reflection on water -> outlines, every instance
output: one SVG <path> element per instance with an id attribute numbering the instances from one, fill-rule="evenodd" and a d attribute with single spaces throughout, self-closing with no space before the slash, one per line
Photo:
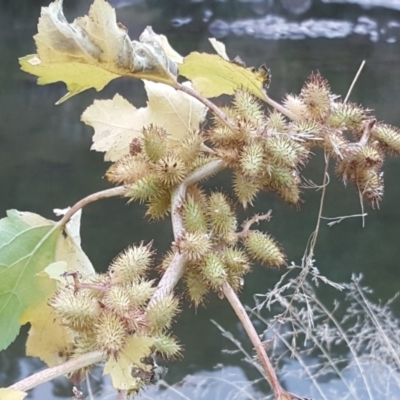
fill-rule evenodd
<path id="1" fill-rule="evenodd" d="M 266 40 L 253 34 L 239 36 L 230 31 L 224 38 L 229 56 L 238 54 L 250 65 L 267 64 L 272 71 L 271 97 L 279 100 L 287 92 L 298 92 L 302 83 L 312 70 L 318 70 L 330 81 L 334 93 L 345 94 L 361 61 L 366 58 L 366 67 L 351 96 L 351 100 L 376 110 L 377 118 L 400 127 L 400 101 L 399 46 L 396 42 L 399 14 L 387 9 L 374 15 L 364 10 L 314 2 L 309 10 L 300 16 L 285 9 L 282 1 L 258 2 L 212 1 L 194 2 L 174 1 L 160 3 L 148 1 L 121 8 L 117 18 L 128 27 L 131 38 L 137 38 L 146 25 L 153 25 L 155 32 L 167 34 L 173 46 L 184 55 L 192 50 L 211 51 L 207 38 L 210 34 L 208 29 L 217 18 L 230 25 L 248 21 L 247 29 L 258 29 L 257 19 L 282 18 L 282 24 L 298 27 L 308 21 L 328 20 L 350 21 L 349 31 L 356 33 L 337 40 L 318 38 L 295 41 Z M 45 1 L 27 2 L 20 0 L 0 3 L 0 56 L 3 61 L 0 73 L 0 211 L 3 217 L 6 209 L 13 208 L 36 212 L 52 219 L 52 209 L 66 207 L 85 195 L 109 187 L 101 178 L 107 168 L 100 154 L 89 152 L 92 130 L 79 121 L 81 113 L 96 98 L 111 98 L 117 91 L 137 106 L 143 106 L 146 100 L 141 82 L 120 79 L 113 82 L 102 92 L 88 91 L 57 107 L 53 105 L 66 91 L 62 84 L 38 87 L 32 77 L 18 71 L 17 58 L 34 51 L 32 37 L 35 33 L 39 8 Z M 346 281 L 352 272 L 364 272 L 366 284 L 373 288 L 377 297 L 389 297 L 400 288 L 397 245 L 399 209 L 398 160 L 389 159 L 385 167 L 386 193 L 379 212 L 367 209 L 366 230 L 357 219 L 345 221 L 331 228 L 322 227 L 316 255 L 317 267 L 334 281 Z M 229 306 L 216 298 L 211 298 L 206 307 L 198 310 L 184 309 L 174 328 L 185 347 L 185 360 L 169 364 L 168 383 L 179 382 L 186 376 L 212 376 L 217 383 L 209 389 L 226 394 L 228 373 L 236 373 L 238 381 L 259 379 L 259 374 L 247 364 L 240 361 L 242 356 L 221 353 L 229 344 L 210 321 L 211 317 L 247 344 L 244 334 Z M 89 207 L 83 212 L 82 239 L 83 247 L 97 269 L 104 270 L 114 255 L 131 243 L 154 239 L 160 255 L 169 247 L 172 236 L 169 222 L 147 224 L 142 218 L 144 210 L 136 204 L 125 207 L 123 200 L 110 200 Z M 314 228 L 320 193 L 306 191 L 300 212 L 284 205 L 272 195 L 263 194 L 256 205 L 256 213 L 273 208 L 274 217 L 270 223 L 259 228 L 269 230 L 283 245 L 290 260 L 300 260 L 310 233 Z M 23 329 L 18 341 L 0 355 L 0 386 L 7 385 L 35 371 L 41 363 L 23 357 L 23 345 L 27 329 Z M 335 179 L 332 170 L 332 183 L 328 192 L 324 217 L 361 213 L 357 194 L 351 189 L 345 189 Z M 249 305 L 253 304 L 253 293 L 265 293 L 280 276 L 279 272 L 257 269 L 247 279 L 241 298 Z M 62 398 L 71 394 L 65 380 L 56 380 L 33 391 L 33 399 Z M 86 12 L 90 1 L 65 1 L 67 16 L 71 19 Z M 317 182 L 322 180 L 321 158 L 318 153 L 306 170 L 307 177 Z M 227 181 L 227 174 L 221 174 L 207 185 L 221 188 Z M 178 28 L 171 27 L 170 20 L 183 17 L 191 18 L 189 23 Z M 257 383 L 253 395 L 267 393 L 265 383 Z M 370 32 L 379 32 L 379 41 L 372 41 Z M 324 292 L 324 300 L 329 303 L 333 296 Z M 224 369 L 214 372 L 214 367 L 222 362 Z M 385 43 L 386 38 L 394 36 L 391 44 Z M 150 399 L 157 388 L 148 391 Z M 317 24 L 313 29 L 323 29 Z"/>

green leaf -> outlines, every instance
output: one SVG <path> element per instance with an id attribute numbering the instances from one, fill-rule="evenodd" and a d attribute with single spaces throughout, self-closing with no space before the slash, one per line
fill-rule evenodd
<path id="1" fill-rule="evenodd" d="M 76 214 L 67 226 L 63 234 L 61 234 L 62 228 L 52 221 L 33 213 L 9 210 L 6 218 L 0 220 L 0 349 L 4 349 L 14 340 L 18 333 L 20 325 L 30 322 L 32 326 L 27 346 L 29 355 L 34 355 L 41 358 L 49 364 L 55 365 L 58 353 L 68 347 L 67 339 L 55 341 L 54 346 L 44 339 L 43 332 L 49 327 L 56 329 L 47 301 L 56 289 L 56 281 L 52 279 L 42 273 L 48 266 L 56 261 L 63 261 L 63 270 L 72 271 L 78 271 L 86 275 L 94 273 L 92 265 L 80 247 L 78 232 L 80 214 Z M 34 343 L 42 342 L 42 346 L 31 345 L 30 341 Z"/>
<path id="2" fill-rule="evenodd" d="M 0 349 L 6 348 L 15 338 L 19 331 L 21 316 L 25 311 L 38 305 L 43 299 L 48 297 L 49 293 L 48 285 L 43 285 L 36 282 L 35 275 L 40 272 L 54 260 L 57 242 L 61 229 L 46 222 L 35 225 L 31 225 L 22 219 L 17 211 L 13 210 L 8 213 L 8 217 L 0 221 Z M 54 290 L 53 284 L 50 290 Z"/>
<path id="3" fill-rule="evenodd" d="M 269 84 L 270 77 L 267 69 L 263 66 L 257 71 L 251 68 L 247 68 L 239 63 L 225 60 L 218 55 L 212 55 L 203 53 L 193 52 L 186 57 L 183 63 L 179 68 L 180 74 L 191 80 L 195 89 L 205 97 L 216 97 L 225 94 L 233 95 L 236 89 L 243 88 L 261 99 L 265 99 L 264 86 Z"/>

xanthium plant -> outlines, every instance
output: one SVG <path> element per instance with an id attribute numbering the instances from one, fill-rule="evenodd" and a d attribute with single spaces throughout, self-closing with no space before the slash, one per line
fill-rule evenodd
<path id="1" fill-rule="evenodd" d="M 249 68 L 238 58 L 230 61 L 222 43 L 210 40 L 218 54 L 192 53 L 182 58 L 163 37 L 146 28 L 138 41 L 130 39 L 126 29 L 116 21 L 115 10 L 104 0 L 95 0 L 87 15 L 69 24 L 62 13 L 62 0 L 56 0 L 42 11 L 35 40 L 38 53 L 20 59 L 22 69 L 39 77 L 38 84 L 64 81 L 69 91 L 60 103 L 89 88 L 100 90 L 111 80 L 123 76 L 142 79 L 149 98 L 147 107 L 138 109 L 117 94 L 112 100 L 95 101 L 82 115 L 82 121 L 95 129 L 92 149 L 105 153 L 105 161 L 112 161 L 104 177 L 117 187 L 88 196 L 67 211 L 58 223 L 33 214 L 12 211 L 0 223 L 0 260 L 6 271 L 0 289 L 12 299 L 19 296 L 22 305 L 0 315 L 0 329 L 9 333 L 3 336 L 1 347 L 6 348 L 16 337 L 20 324 L 30 322 L 32 326 L 27 345 L 27 354 L 39 357 L 51 366 L 75 361 L 72 375 L 75 382 L 84 378 L 84 371 L 97 362 L 106 361 L 104 372 L 110 374 L 115 388 L 126 393 L 135 393 L 148 384 L 156 382 L 158 373 L 155 357 L 173 359 L 181 356 L 182 346 L 170 330 L 184 300 L 201 307 L 210 291 L 228 299 L 247 331 L 277 400 L 299 398 L 281 388 L 266 353 L 237 296 L 244 284 L 245 275 L 257 264 L 278 268 L 286 266 L 286 256 L 279 242 L 268 233 L 253 229 L 253 225 L 271 217 L 270 211 L 239 222 L 236 208 L 251 209 L 258 194 L 264 191 L 276 193 L 285 203 L 300 207 L 302 172 L 316 147 L 335 160 L 337 174 L 344 184 L 351 184 L 373 207 L 377 207 L 383 195 L 383 155 L 400 154 L 400 135 L 398 129 L 375 119 L 371 111 L 333 94 L 327 81 L 318 73 L 311 74 L 298 95 L 288 94 L 280 105 L 266 94 L 271 77 L 267 67 Z M 148 273 L 156 264 L 152 243 L 130 246 L 113 260 L 106 274 L 96 273 L 74 237 L 79 236 L 79 229 L 71 225 L 78 211 L 89 203 L 114 195 L 147 205 L 146 217 L 151 221 L 171 216 L 174 238 L 170 250 L 157 265 L 162 278 L 157 282 L 148 278 Z M 217 190 L 206 192 L 200 183 L 224 169 L 232 170 L 232 196 Z M 57 330 L 61 339 L 49 341 L 45 350 L 40 332 Z M 24 291 L 28 279 L 40 279 L 40 289 L 27 295 Z M 218 108 L 209 98 L 230 94 L 231 102 Z M 185 295 L 174 294 L 175 286 L 182 277 Z M 26 390 L 31 387 L 22 381 L 8 390 Z M 43 313 L 52 317 L 44 320 L 37 316 Z M 39 373 L 34 387 L 42 381 Z M 32 247 L 23 245 L 29 239 Z"/>

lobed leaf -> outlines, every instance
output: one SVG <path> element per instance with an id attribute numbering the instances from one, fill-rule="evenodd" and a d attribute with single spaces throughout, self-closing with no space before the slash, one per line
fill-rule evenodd
<path id="1" fill-rule="evenodd" d="M 243 66 L 235 62 L 231 62 L 224 59 L 217 55 L 212 55 L 203 53 L 193 52 L 186 57 L 179 69 L 181 75 L 192 81 L 194 89 L 206 97 L 216 97 L 225 94 L 233 95 L 236 89 L 241 88 L 248 91 L 261 99 L 265 99 L 264 88 L 269 82 L 269 77 L 268 72 L 261 67 L 258 71 Z"/>
<path id="2" fill-rule="evenodd" d="M 105 152 L 105 161 L 115 161 L 125 155 L 129 154 L 129 147 L 132 139 L 142 136 L 142 128 L 152 124 L 164 128 L 172 139 L 178 140 L 188 136 L 190 132 L 198 128 L 205 119 L 207 108 L 196 99 L 167 85 L 144 80 L 145 86 L 148 96 L 147 107 L 138 109 L 117 93 L 112 100 L 97 100 L 83 112 L 81 119 L 85 123 L 93 127 L 95 131 L 92 148 L 93 150 Z"/>
<path id="3" fill-rule="evenodd" d="M 69 93 L 59 100 L 58 104 L 79 93 L 90 88 L 94 88 L 99 91 L 112 80 L 120 76 L 130 76 L 141 79 L 147 79 L 166 83 L 174 86 L 176 82 L 177 70 L 176 64 L 168 58 L 162 46 L 167 47 L 167 41 L 158 37 L 149 27 L 144 31 L 138 41 L 131 41 L 126 28 L 122 24 L 117 23 L 115 11 L 105 0 L 95 0 L 86 16 L 75 19 L 73 23 L 69 24 L 63 13 L 62 0 L 56 0 L 47 7 L 42 8 L 38 26 L 38 34 L 34 37 L 38 54 L 26 56 L 20 59 L 21 69 L 39 77 L 38 84 L 42 85 L 60 81 L 65 82 Z"/>

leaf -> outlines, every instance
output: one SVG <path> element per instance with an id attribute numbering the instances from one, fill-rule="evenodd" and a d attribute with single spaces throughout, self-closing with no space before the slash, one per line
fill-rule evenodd
<path id="1" fill-rule="evenodd" d="M 105 0 L 94 0 L 87 16 L 75 19 L 70 25 L 63 14 L 62 0 L 56 0 L 47 7 L 43 7 L 38 26 L 38 34 L 34 37 L 38 54 L 26 56 L 20 59 L 21 69 L 39 77 L 38 84 L 42 85 L 60 81 L 65 82 L 69 93 L 59 100 L 58 104 L 79 93 L 90 88 L 94 88 L 99 91 L 112 80 L 120 76 L 130 76 L 141 79 L 148 79 L 175 85 L 177 72 L 176 64 L 169 59 L 163 49 L 156 34 L 149 27 L 144 31 L 138 41 L 131 41 L 128 35 L 127 30 L 122 24 L 117 23 L 115 11 Z"/>
<path id="2" fill-rule="evenodd" d="M 45 299 L 40 305 L 33 310 L 28 310 L 21 319 L 21 324 L 29 321 L 31 325 L 28 338 L 26 345 L 26 354 L 29 356 L 38 357 L 50 367 L 57 365 L 67 360 L 71 355 L 73 344 L 73 336 L 61 323 L 58 317 L 54 314 L 52 309 L 48 304 L 48 299 Z M 36 275 L 36 280 L 44 280 L 43 284 L 54 285 L 55 290 L 56 283 L 53 279 L 63 282 L 62 274 L 68 271 L 71 272 L 78 271 L 83 275 L 95 274 L 94 268 L 80 246 L 80 222 L 82 213 L 80 209 L 71 219 L 66 226 L 67 236 L 60 235 L 57 245 L 55 256 L 55 260 L 64 260 L 54 262 L 45 268 L 44 271 Z M 63 215 L 67 212 L 69 208 L 62 210 L 54 210 L 57 215 Z M 43 218 L 34 214 L 36 217 Z"/>
<path id="3" fill-rule="evenodd" d="M 144 370 L 149 372 L 151 365 L 141 363 L 141 358 L 149 357 L 151 353 L 151 346 L 153 345 L 154 339 L 147 337 L 134 335 L 129 338 L 123 351 L 119 354 L 117 359 L 112 357 L 106 362 L 103 374 L 110 374 L 114 388 L 120 390 L 138 390 L 141 386 L 141 380 L 132 376 L 132 367 L 137 366 Z"/>
<path id="4" fill-rule="evenodd" d="M 7 388 L 0 388 L 0 399 L 3 400 L 20 400 L 24 399 L 27 395 L 27 393 L 26 392 L 18 391 L 13 389 Z"/>
<path id="5" fill-rule="evenodd" d="M 26 310 L 35 308 L 55 290 L 53 286 L 43 285 L 35 280 L 35 275 L 42 270 L 54 260 L 57 242 L 61 229 L 48 224 L 39 224 L 31 226 L 20 218 L 17 211 L 9 211 L 6 220 L 0 221 L 0 338 L 0 349 L 6 348 L 15 338 L 19 331 L 20 319 Z M 7 230 L 10 226 L 12 230 Z"/>
<path id="6" fill-rule="evenodd" d="M 193 52 L 186 57 L 183 63 L 180 67 L 180 74 L 192 81 L 194 89 L 206 97 L 216 97 L 225 94 L 232 95 L 237 88 L 243 88 L 261 99 L 265 99 L 264 89 L 264 85 L 268 85 L 270 78 L 269 71 L 262 65 L 257 72 L 251 68 L 247 68 L 237 63 L 225 60 L 218 55 L 212 55 L 203 53 Z"/>
<path id="7" fill-rule="evenodd" d="M 60 343 L 55 349 L 45 336 L 52 332 L 58 334 L 56 327 L 57 323 L 51 315 L 51 310 L 47 304 L 48 299 L 54 292 L 56 288 L 56 282 L 41 274 L 47 266 L 57 260 L 64 259 L 64 269 L 77 270 L 84 274 L 94 273 L 94 269 L 80 247 L 68 233 L 61 234 L 62 228 L 57 226 L 56 222 L 48 220 L 34 213 L 9 210 L 6 218 L 0 220 L 0 348 L 4 349 L 13 341 L 18 333 L 20 325 L 30 322 L 32 326 L 27 345 L 29 355 L 35 355 L 51 363 L 51 358 L 56 359 L 59 351 L 64 351 L 70 343 L 62 343 L 62 337 L 57 338 Z M 30 345 L 31 340 L 37 340 L 42 341 L 42 346 Z M 52 351 L 54 356 L 49 356 Z"/>
<path id="8" fill-rule="evenodd" d="M 93 127 L 95 131 L 92 148 L 93 150 L 105 152 L 105 161 L 114 161 L 129 153 L 129 146 L 133 138 L 141 136 L 143 127 L 153 124 L 163 127 L 174 140 L 186 138 L 190 131 L 198 129 L 199 125 L 204 121 L 207 109 L 202 103 L 185 93 L 176 90 L 166 85 L 144 80 L 145 86 L 149 99 L 146 108 L 137 109 L 117 93 L 112 100 L 97 100 L 85 110 L 81 118 L 84 123 Z"/>
<path id="9" fill-rule="evenodd" d="M 226 48 L 225 44 L 219 41 L 214 38 L 209 38 L 208 40 L 218 55 L 222 58 L 227 61 L 229 61 L 229 57 L 228 57 L 226 52 Z"/>

